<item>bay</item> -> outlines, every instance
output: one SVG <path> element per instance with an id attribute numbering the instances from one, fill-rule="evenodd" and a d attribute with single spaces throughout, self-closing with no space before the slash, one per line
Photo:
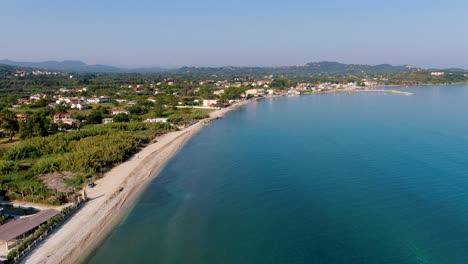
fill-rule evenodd
<path id="1" fill-rule="evenodd" d="M 192 139 L 148 187 L 131 212 L 89 259 L 89 263 L 343 263 L 468 263 L 468 85 L 408 87 L 416 96 L 405 96 L 390 94 L 341 94 L 311 95 L 260 100 L 243 107 L 208 126 Z"/>

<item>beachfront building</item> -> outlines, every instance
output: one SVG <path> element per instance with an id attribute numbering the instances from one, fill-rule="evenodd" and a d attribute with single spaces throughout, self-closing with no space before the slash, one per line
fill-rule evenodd
<path id="1" fill-rule="evenodd" d="M 143 122 L 152 123 L 157 123 L 159 122 L 166 123 L 168 122 L 168 118 L 149 118 L 147 119 Z"/>
<path id="2" fill-rule="evenodd" d="M 288 91 L 288 95 L 292 96 L 296 96 L 300 95 L 300 91 L 299 91 L 295 89 L 291 89 L 289 90 Z"/>
<path id="3" fill-rule="evenodd" d="M 218 100 L 216 99 L 212 100 L 203 100 L 203 106 L 207 107 L 211 107 L 216 105 L 218 104 Z"/>
<path id="4" fill-rule="evenodd" d="M 258 95 L 258 93 L 257 89 L 250 89 L 245 91 L 245 95 L 247 96 L 251 95 L 254 96 Z"/>
<path id="5" fill-rule="evenodd" d="M 52 209 L 47 209 L 39 212 L 31 216 L 24 218 L 12 220 L 0 226 L 0 244 L 4 244 L 7 251 L 12 247 L 16 245 L 20 240 L 25 238 L 29 235 L 33 233 L 39 226 L 45 223 L 50 219 L 60 213 L 59 211 Z"/>
<path id="6" fill-rule="evenodd" d="M 213 95 L 220 95 L 225 93 L 224 89 L 219 90 L 213 91 Z"/>
<path id="7" fill-rule="evenodd" d="M 244 94 L 241 95 L 244 97 L 253 96 L 257 96 L 264 95 L 265 93 L 265 89 L 248 89 L 250 90 L 246 90 Z"/>

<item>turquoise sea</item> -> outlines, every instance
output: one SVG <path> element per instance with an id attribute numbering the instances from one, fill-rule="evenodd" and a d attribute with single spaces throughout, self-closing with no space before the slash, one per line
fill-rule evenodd
<path id="1" fill-rule="evenodd" d="M 90 259 L 90 263 L 193 263 L 214 264 L 229 263 L 347 263 L 422 263 L 468 263 L 468 86 L 428 86 L 402 89 L 413 92 L 417 96 L 404 96 L 388 94 L 343 94 L 313 95 L 262 100 L 248 105 L 216 121 L 195 136 L 148 187 L 131 213 L 113 232 Z"/>

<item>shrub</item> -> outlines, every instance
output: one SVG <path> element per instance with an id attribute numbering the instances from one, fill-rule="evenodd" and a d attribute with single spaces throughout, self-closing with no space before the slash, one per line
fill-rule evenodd
<path id="1" fill-rule="evenodd" d="M 11 260 L 18 256 L 19 252 L 18 253 L 18 249 L 14 248 L 16 249 L 12 249 L 8 254 L 7 257 L 10 261 Z"/>
<path id="2" fill-rule="evenodd" d="M 19 160 L 29 158 L 36 158 L 41 156 L 41 154 L 37 147 L 25 141 L 24 143 L 21 143 L 13 147 L 7 151 L 6 151 L 4 155 L 4 159 L 9 160 Z"/>
<path id="3" fill-rule="evenodd" d="M 66 185 L 71 187 L 75 189 L 80 189 L 82 184 L 86 182 L 86 177 L 81 175 L 79 176 L 75 176 L 77 177 L 63 179 L 63 180 Z"/>
<path id="4" fill-rule="evenodd" d="M 16 162 L 4 160 L 0 160 L 0 174 L 6 174 L 10 173 L 14 171 L 17 171 L 19 168 Z"/>
<path id="5" fill-rule="evenodd" d="M 120 113 L 118 114 L 113 117 L 113 122 L 117 123 L 122 122 L 129 122 L 130 120 L 128 115 L 123 113 Z"/>

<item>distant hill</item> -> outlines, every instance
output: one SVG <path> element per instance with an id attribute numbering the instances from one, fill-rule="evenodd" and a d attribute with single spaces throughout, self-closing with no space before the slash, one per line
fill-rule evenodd
<path id="1" fill-rule="evenodd" d="M 460 68 L 446 68 L 448 69 L 443 69 L 443 71 L 456 72 L 468 72 L 468 70 Z M 437 71 L 440 69 L 435 69 L 433 70 Z"/>
<path id="2" fill-rule="evenodd" d="M 408 72 L 418 70 L 418 68 L 409 65 L 399 66 L 394 66 L 387 64 L 376 65 L 346 64 L 335 62 L 330 62 L 325 61 L 321 62 L 314 62 L 303 65 L 297 66 L 264 67 L 183 67 L 178 70 L 179 73 L 213 75 L 222 75 L 226 74 L 231 75 L 242 74 L 240 75 L 251 74 L 263 74 L 267 75 L 274 74 L 294 74 L 299 75 L 322 74 L 356 74 L 389 73 Z"/>
<path id="3" fill-rule="evenodd" d="M 60 61 L 31 62 L 20 62 L 8 60 L 0 60 L 0 64 L 8 65 L 12 66 L 34 68 L 54 71 L 73 72 L 83 72 L 106 73 L 129 73 L 140 72 L 144 73 L 151 72 L 161 72 L 166 71 L 166 69 L 157 67 L 134 69 L 114 67 L 115 66 L 99 65 L 88 65 L 83 62 L 70 60 Z"/>
<path id="4" fill-rule="evenodd" d="M 344 64 L 336 62 L 325 62 L 309 63 L 304 66 L 309 72 L 330 74 L 345 73 L 352 73 L 350 74 L 359 73 L 389 73 L 406 72 L 413 71 L 419 69 L 412 66 L 407 65 L 401 66 L 395 66 L 388 64 L 373 65 L 353 64 Z"/>
<path id="5" fill-rule="evenodd" d="M 0 64 L 0 77 L 3 77 L 8 76 L 15 73 L 19 68 L 12 66 L 8 65 Z"/>

